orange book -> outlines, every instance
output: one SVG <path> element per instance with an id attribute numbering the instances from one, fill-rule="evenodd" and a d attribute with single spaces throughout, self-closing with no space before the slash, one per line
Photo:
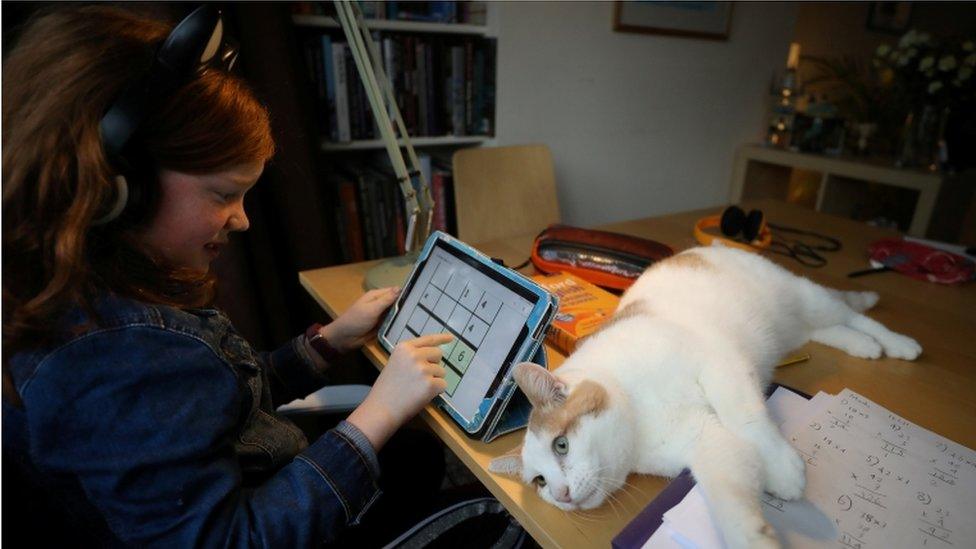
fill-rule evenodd
<path id="1" fill-rule="evenodd" d="M 619 302 L 620 298 L 576 276 L 566 273 L 551 275 L 536 275 L 531 278 L 559 298 L 559 306 L 557 314 L 550 327 L 546 339 L 548 343 L 566 355 L 572 353 L 580 339 L 595 332 L 604 321 L 611 317 Z"/>

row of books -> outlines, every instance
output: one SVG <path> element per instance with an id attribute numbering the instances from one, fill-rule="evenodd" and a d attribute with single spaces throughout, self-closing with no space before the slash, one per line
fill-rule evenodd
<path id="1" fill-rule="evenodd" d="M 437 36 L 396 33 L 374 33 L 374 39 L 381 53 L 383 68 L 391 82 L 404 123 L 410 136 L 479 135 L 494 135 L 495 103 L 496 39 L 469 35 Z M 339 142 L 380 138 L 370 106 L 350 49 L 344 39 L 328 34 L 310 34 L 304 37 L 304 53 L 310 76 L 315 85 L 318 123 L 327 140 Z"/>
<path id="2" fill-rule="evenodd" d="M 364 1 L 360 2 L 364 18 L 369 19 L 398 20 L 479 25 L 486 25 L 486 3 L 482 1 Z M 297 2 L 293 4 L 293 13 L 313 15 L 332 15 L 336 11 L 329 2 Z"/>
<path id="3" fill-rule="evenodd" d="M 354 262 L 405 254 L 405 241 L 407 225 L 407 215 L 404 198 L 395 176 L 387 161 L 378 156 L 374 159 L 362 159 L 342 164 L 332 173 L 333 187 L 336 192 L 336 215 L 340 246 L 344 262 Z M 456 235 L 452 173 L 449 167 L 427 155 L 419 155 L 421 168 L 430 184 L 432 198 L 435 204 L 433 215 L 432 230 L 439 230 Z M 414 186 L 419 190 L 419 181 L 415 181 Z"/>

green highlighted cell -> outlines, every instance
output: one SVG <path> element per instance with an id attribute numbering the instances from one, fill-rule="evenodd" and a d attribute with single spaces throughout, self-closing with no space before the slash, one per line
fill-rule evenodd
<path id="1" fill-rule="evenodd" d="M 442 358 L 448 358 L 453 350 L 458 341 L 456 338 L 448 343 L 441 345 L 440 348 L 442 351 Z"/>
<path id="2" fill-rule="evenodd" d="M 453 396 L 453 394 L 457 387 L 461 379 L 461 378 L 453 369 L 448 366 L 445 366 L 446 375 L 445 376 L 445 380 L 447 383 L 447 387 L 446 392 L 449 396 Z"/>
<path id="3" fill-rule="evenodd" d="M 462 341 L 458 340 L 452 351 L 447 355 L 448 361 L 456 367 L 462 374 L 465 373 L 472 360 L 475 352 Z"/>

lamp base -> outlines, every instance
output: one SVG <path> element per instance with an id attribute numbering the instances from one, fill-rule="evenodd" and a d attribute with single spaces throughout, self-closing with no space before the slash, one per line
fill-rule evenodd
<path id="1" fill-rule="evenodd" d="M 395 286 L 402 287 L 413 268 L 419 256 L 419 249 L 409 252 L 404 255 L 390 258 L 383 261 L 368 270 L 365 275 L 363 285 L 366 290 Z"/>

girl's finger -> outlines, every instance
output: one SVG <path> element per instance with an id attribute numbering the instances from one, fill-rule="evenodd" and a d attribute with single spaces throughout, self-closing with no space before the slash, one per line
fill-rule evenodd
<path id="1" fill-rule="evenodd" d="M 409 344 L 416 348 L 425 347 L 434 347 L 446 344 L 454 340 L 455 339 L 453 335 L 449 333 L 441 333 L 439 334 L 431 334 L 419 337 L 408 341 Z"/>

